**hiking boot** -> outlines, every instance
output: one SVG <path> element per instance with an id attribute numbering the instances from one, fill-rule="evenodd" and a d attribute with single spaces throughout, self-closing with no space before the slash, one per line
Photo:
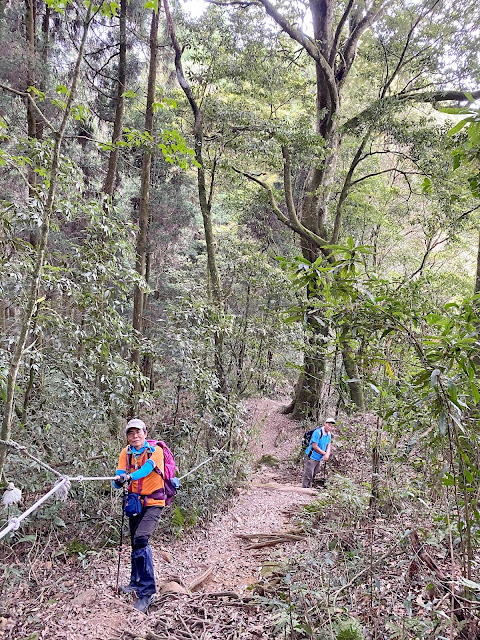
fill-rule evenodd
<path id="1" fill-rule="evenodd" d="M 138 611 L 144 613 L 146 613 L 149 607 L 153 600 L 154 596 L 153 594 L 152 594 L 138 599 L 134 605 L 134 608 Z"/>
<path id="2" fill-rule="evenodd" d="M 136 587 L 132 585 L 122 585 L 124 586 L 119 586 L 118 591 L 119 593 L 124 594 L 132 594 L 136 592 Z"/>

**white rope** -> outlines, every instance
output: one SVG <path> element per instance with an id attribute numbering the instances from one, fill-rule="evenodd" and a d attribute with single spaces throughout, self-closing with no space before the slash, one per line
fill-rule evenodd
<path id="1" fill-rule="evenodd" d="M 205 464 L 212 460 L 213 459 L 222 451 L 223 451 L 224 447 L 223 448 L 219 450 L 213 455 L 209 458 L 202 462 L 191 470 L 179 478 L 179 480 L 182 480 L 196 471 Z"/>
<path id="2" fill-rule="evenodd" d="M 70 487 L 71 482 L 96 481 L 111 480 L 115 480 L 117 476 L 99 477 L 83 477 L 85 476 L 71 477 L 65 476 L 56 482 L 53 488 L 46 494 L 19 516 L 10 518 L 5 528 L 0 531 L 0 540 L 11 531 L 15 531 L 19 529 L 20 523 L 32 513 L 53 494 L 58 493 L 58 498 L 65 501 Z"/>
<path id="3" fill-rule="evenodd" d="M 70 482 L 68 477 L 64 477 L 57 482 L 52 489 L 18 517 L 14 517 L 10 519 L 6 527 L 0 531 L 0 540 L 11 531 L 16 531 L 19 527 L 21 522 L 27 517 L 52 495 L 58 491 L 63 489 L 66 484 Z"/>
<path id="4" fill-rule="evenodd" d="M 58 477 L 63 477 L 63 474 L 59 472 L 43 461 L 31 454 L 25 446 L 19 444 L 14 441 L 10 440 L 4 440 L 0 439 L 0 444 L 17 450 L 22 452 L 29 457 L 45 468 L 53 473 Z"/>
<path id="5" fill-rule="evenodd" d="M 73 482 L 96 481 L 111 481 L 115 480 L 119 477 L 117 476 L 93 477 L 90 477 L 79 476 L 75 477 L 69 477 L 70 481 Z"/>
<path id="6" fill-rule="evenodd" d="M 7 525 L 0 532 L 0 540 L 4 537 L 11 531 L 16 531 L 20 527 L 20 523 L 32 513 L 53 494 L 58 493 L 58 498 L 65 501 L 72 482 L 99 481 L 114 481 L 118 476 L 96 476 L 92 477 L 76 476 L 77 477 L 62 476 L 59 472 L 28 453 L 27 448 L 13 441 L 5 441 L 0 439 L 0 444 L 17 449 L 24 452 L 37 462 L 60 477 L 57 481 L 52 489 L 19 516 L 10 518 Z M 180 481 L 192 474 L 204 465 L 213 459 L 224 450 L 226 445 L 210 457 L 179 478 Z"/>

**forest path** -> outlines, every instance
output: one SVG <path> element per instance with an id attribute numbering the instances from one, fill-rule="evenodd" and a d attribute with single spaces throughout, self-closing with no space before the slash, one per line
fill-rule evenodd
<path id="1" fill-rule="evenodd" d="M 40 605 L 31 612 L 37 622 L 41 621 L 44 630 L 37 636 L 28 636 L 31 625 L 23 625 L 24 636 L 15 635 L 16 639 L 23 637 L 36 640 L 64 638 L 68 640 L 125 640 L 135 638 L 245 638 L 267 638 L 263 631 L 265 612 L 250 604 L 242 604 L 241 598 L 250 596 L 249 586 L 261 580 L 264 564 L 280 562 L 308 547 L 308 538 L 255 550 L 245 550 L 248 541 L 238 538 L 236 534 L 267 533 L 292 530 L 292 514 L 301 506 L 312 500 L 312 496 L 303 493 L 287 492 L 253 486 L 271 481 L 300 486 L 302 469 L 289 460 L 298 444 L 303 430 L 279 411 L 283 403 L 267 399 L 252 399 L 247 403 L 249 427 L 255 432 L 250 445 L 252 466 L 248 481 L 226 505 L 224 511 L 216 514 L 208 524 L 188 531 L 183 539 L 164 545 L 157 540 L 152 544 L 157 583 L 160 587 L 171 575 L 187 585 L 211 567 L 210 577 L 196 589 L 193 597 L 172 595 L 157 597 L 147 616 L 134 611 L 132 597 L 115 595 L 113 589 L 117 562 L 110 558 L 95 558 L 85 571 L 76 573 L 76 579 L 68 580 L 69 576 L 59 576 L 59 586 L 63 587 L 58 597 Z M 198 631 L 185 630 L 185 620 L 192 621 L 192 611 L 180 611 L 189 606 L 204 613 Z M 280 462 L 277 468 L 254 465 L 264 454 L 278 458 Z M 125 543 L 121 571 L 121 583 L 128 582 L 129 554 Z M 174 629 L 159 634 L 160 626 L 171 620 Z M 220 595 L 224 591 L 235 592 L 241 599 L 231 602 L 231 598 Z M 240 636 L 236 635 L 239 628 L 243 630 Z"/>
<path id="2" fill-rule="evenodd" d="M 169 566 L 156 548 L 155 560 L 160 569 L 159 579 L 163 569 L 166 573 L 176 574 L 188 585 L 197 576 L 209 568 L 213 568 L 211 576 L 203 587 L 205 591 L 229 590 L 242 594 L 247 587 L 261 578 L 261 568 L 265 559 L 284 554 L 287 547 L 245 551 L 246 542 L 237 537 L 238 534 L 269 533 L 292 528 L 291 515 L 298 505 L 306 504 L 312 499 L 310 495 L 261 488 L 257 485 L 273 482 L 301 486 L 301 476 L 299 471 L 289 460 L 300 439 L 300 432 L 295 423 L 279 412 L 283 403 L 265 399 L 257 399 L 249 402 L 249 420 L 257 434 L 251 443 L 251 472 L 245 486 L 236 491 L 237 495 L 226 506 L 226 511 L 216 514 L 206 527 L 198 527 L 167 549 L 172 555 L 172 561 Z M 270 456 L 279 459 L 281 463 L 275 468 L 267 465 L 255 466 L 262 456 Z"/>

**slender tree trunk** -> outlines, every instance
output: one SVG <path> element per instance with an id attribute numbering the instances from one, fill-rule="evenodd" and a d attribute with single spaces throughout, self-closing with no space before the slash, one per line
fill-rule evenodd
<path id="1" fill-rule="evenodd" d="M 199 202 L 202 215 L 207 251 L 207 266 L 212 300 L 219 316 L 223 314 L 223 296 L 221 282 L 216 260 L 215 242 L 211 214 L 211 205 L 213 193 L 213 186 L 214 176 L 212 175 L 210 187 L 207 191 L 205 169 L 202 150 L 203 146 L 203 114 L 194 96 L 190 85 L 184 74 L 181 60 L 182 50 L 177 39 L 170 11 L 168 0 L 163 0 L 169 33 L 175 52 L 175 64 L 178 81 L 190 104 L 194 118 L 195 157 L 198 164 L 198 188 Z M 224 333 L 222 329 L 217 329 L 214 336 L 215 344 L 215 351 L 214 355 L 216 372 L 218 381 L 218 389 L 221 393 L 228 394 L 228 388 L 224 365 Z"/>
<path id="2" fill-rule="evenodd" d="M 137 242 L 136 249 L 136 271 L 142 278 L 146 279 L 147 248 L 149 220 L 149 194 L 152 152 L 146 145 L 143 155 L 141 175 L 141 184 Z M 150 55 L 145 122 L 145 131 L 153 137 L 153 107 L 155 92 L 157 57 L 159 14 L 153 10 L 152 14 L 150 34 Z M 137 286 L 134 293 L 133 328 L 137 339 L 141 340 L 143 333 L 143 315 L 145 296 L 141 288 Z M 131 362 L 139 371 L 141 362 L 140 355 L 140 350 L 137 346 L 131 353 Z M 132 400 L 132 410 L 136 404 L 136 398 L 140 390 L 138 379 L 134 386 L 134 396 Z"/>
<path id="3" fill-rule="evenodd" d="M 26 14 L 25 22 L 26 26 L 26 38 L 28 57 L 27 80 L 27 87 L 34 86 L 41 90 L 45 90 L 48 58 L 49 32 L 50 7 L 45 4 L 45 12 L 42 22 L 42 32 L 41 55 L 39 55 L 36 39 L 37 7 L 36 0 L 25 0 Z M 43 140 L 44 124 L 39 115 L 35 110 L 31 101 L 27 99 L 27 128 L 29 139 Z M 22 424 L 26 423 L 28 407 L 33 389 L 37 372 L 33 368 L 35 358 L 31 354 L 28 370 L 28 380 L 24 395 L 22 413 Z M 29 166 L 28 172 L 29 180 L 29 197 L 35 197 L 35 190 L 37 183 L 37 174 L 34 166 Z M 38 243 L 38 228 L 34 227 L 30 231 L 30 243 L 35 249 Z M 32 333 L 36 325 L 37 311 L 34 312 L 32 327 Z M 41 347 L 41 340 L 36 346 L 37 352 Z M 40 69 L 36 61 L 39 57 L 41 61 Z"/>
<path id="4" fill-rule="evenodd" d="M 369 505 L 371 511 L 374 519 L 375 519 L 379 503 L 380 481 L 380 451 L 381 433 L 382 425 L 380 417 L 377 417 L 375 443 L 372 449 L 372 466 L 371 489 L 371 493 Z"/>
<path id="5" fill-rule="evenodd" d="M 247 299 L 244 308 L 241 332 L 240 333 L 240 342 L 238 346 L 238 353 L 236 357 L 236 384 L 237 390 L 240 390 L 243 376 L 243 371 L 246 348 L 246 343 L 248 326 L 248 322 L 250 310 L 250 300 L 251 286 L 249 281 L 247 287 Z"/>
<path id="6" fill-rule="evenodd" d="M 126 89 L 126 24 L 127 0 L 121 0 L 120 4 L 119 25 L 119 57 L 118 70 L 117 93 L 116 107 L 113 131 L 112 136 L 112 149 L 109 156 L 108 166 L 103 188 L 103 192 L 111 199 L 113 195 L 116 173 L 119 149 L 117 144 L 121 139 L 122 135 L 125 104 L 124 93 Z"/>
<path id="7" fill-rule="evenodd" d="M 363 387 L 359 375 L 358 367 L 351 348 L 348 344 L 344 343 L 342 349 L 342 354 L 343 362 L 346 374 L 348 377 L 348 382 L 347 382 L 350 398 L 356 409 L 356 410 L 360 411 L 364 409 L 364 400 Z"/>
<path id="8" fill-rule="evenodd" d="M 479 238 L 477 255 L 476 274 L 475 282 L 474 291 L 475 294 L 480 292 L 480 228 L 479 231 Z"/>
<path id="9" fill-rule="evenodd" d="M 60 154 L 63 142 L 65 130 L 76 91 L 92 9 L 92 5 L 89 5 L 70 89 L 69 95 L 60 127 L 54 134 L 55 141 L 53 149 L 48 191 L 45 204 L 43 221 L 40 230 L 40 234 L 36 257 L 26 304 L 24 310 L 19 336 L 15 345 L 6 381 L 6 399 L 1 431 L 1 440 L 9 440 L 11 436 L 14 408 L 15 387 L 22 356 L 24 351 L 32 319 L 37 307 L 38 293 L 40 285 L 48 239 L 51 214 L 53 210 L 56 186 L 60 160 Z M 5 445 L 0 445 L 0 478 L 4 470 L 7 451 Z"/>
<path id="10" fill-rule="evenodd" d="M 37 61 L 38 55 L 36 39 L 36 25 L 37 19 L 36 0 L 25 0 L 25 33 L 27 49 L 27 88 L 34 85 L 41 90 L 45 90 L 46 71 L 48 60 L 49 34 L 50 6 L 45 5 L 45 12 L 42 23 L 42 31 L 41 60 L 42 66 L 37 71 Z M 28 137 L 32 140 L 43 140 L 44 124 L 31 102 L 27 97 L 26 101 L 27 117 L 27 129 Z M 22 423 L 26 425 L 28 407 L 33 389 L 37 372 L 33 369 L 35 358 L 31 355 L 28 368 L 28 380 L 23 400 L 22 415 Z M 29 187 L 29 197 L 34 199 L 37 183 L 37 174 L 34 166 L 29 165 L 28 169 Z M 30 243 L 35 249 L 38 244 L 38 227 L 33 227 L 30 231 Z M 37 312 L 34 312 L 32 331 L 35 329 Z M 41 340 L 37 345 L 37 352 L 41 347 Z"/>
<path id="11" fill-rule="evenodd" d="M 0 333 L 5 334 L 6 332 L 6 305 L 4 301 L 0 300 Z"/>
<path id="12" fill-rule="evenodd" d="M 36 86 L 36 5 L 35 0 L 25 0 L 25 33 L 27 57 L 27 84 L 25 91 L 32 86 Z M 32 144 L 34 140 L 41 138 L 42 130 L 40 126 L 37 132 L 37 115 L 30 99 L 26 96 L 27 130 L 27 135 Z M 29 360 L 28 373 L 28 380 L 23 399 L 22 418 L 23 425 L 25 424 L 28 405 L 34 382 L 33 357 L 31 356 Z M 28 198 L 34 198 L 35 196 L 37 181 L 37 174 L 34 166 L 28 164 Z M 38 243 L 38 228 L 33 227 L 30 232 L 30 236 L 29 240 L 32 247 L 36 248 Z M 36 311 L 33 317 L 33 326 L 35 323 Z"/>
<path id="13" fill-rule="evenodd" d="M 25 32 L 27 55 L 27 85 L 26 90 L 31 86 L 35 86 L 36 81 L 35 64 L 36 51 L 35 40 L 35 0 L 25 0 Z M 36 114 L 32 102 L 26 97 L 27 121 L 27 132 L 29 138 L 36 138 Z M 35 172 L 30 167 L 29 178 L 31 183 L 36 176 Z"/>

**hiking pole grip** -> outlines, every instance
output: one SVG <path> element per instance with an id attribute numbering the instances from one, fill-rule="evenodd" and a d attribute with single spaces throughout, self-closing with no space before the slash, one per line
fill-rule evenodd
<path id="1" fill-rule="evenodd" d="M 128 493 L 128 485 L 124 485 L 122 495 L 122 511 L 120 533 L 119 545 L 118 556 L 118 560 L 116 580 L 116 585 L 115 592 L 117 596 L 119 593 L 119 579 L 121 559 L 121 553 L 123 542 L 123 532 L 125 516 L 125 506 L 126 500 Z"/>

